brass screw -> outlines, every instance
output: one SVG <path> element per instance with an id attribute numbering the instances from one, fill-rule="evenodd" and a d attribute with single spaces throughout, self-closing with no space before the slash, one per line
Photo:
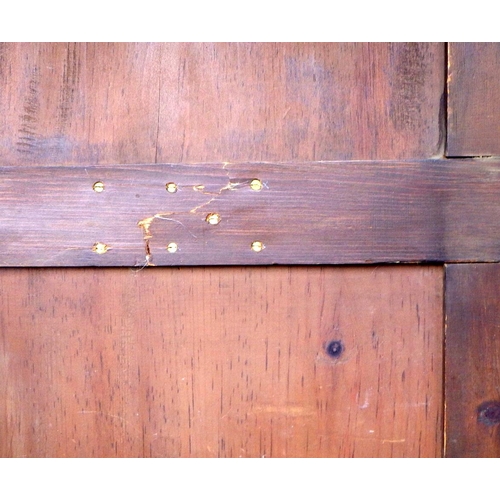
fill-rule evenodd
<path id="1" fill-rule="evenodd" d="M 251 245 L 251 249 L 255 252 L 261 252 L 265 247 L 263 243 L 259 241 L 253 241 Z"/>
<path id="2" fill-rule="evenodd" d="M 221 219 L 221 216 L 217 213 L 211 213 L 206 216 L 206 222 L 212 225 L 216 225 L 220 223 Z"/>
<path id="3" fill-rule="evenodd" d="M 107 245 L 106 244 L 97 242 L 97 243 L 94 244 L 92 248 L 92 251 L 98 254 L 102 254 L 106 253 L 109 249 L 110 247 Z"/>
<path id="4" fill-rule="evenodd" d="M 178 245 L 174 242 L 172 242 L 168 244 L 166 248 L 169 253 L 173 253 L 177 252 L 178 248 Z"/>
<path id="5" fill-rule="evenodd" d="M 99 193 L 103 192 L 105 187 L 103 182 L 99 181 L 98 181 L 93 184 L 93 190 L 98 193 Z"/>
<path id="6" fill-rule="evenodd" d="M 166 184 L 166 189 L 169 193 L 173 193 L 177 192 L 178 188 L 175 182 L 170 182 Z"/>
<path id="7" fill-rule="evenodd" d="M 251 181 L 250 185 L 251 189 L 255 191 L 259 191 L 263 189 L 263 185 L 262 181 L 258 179 L 255 179 Z"/>

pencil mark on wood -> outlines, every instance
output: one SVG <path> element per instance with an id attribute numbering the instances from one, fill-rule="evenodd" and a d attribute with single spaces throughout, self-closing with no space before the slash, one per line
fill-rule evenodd
<path id="1" fill-rule="evenodd" d="M 30 78 L 28 85 L 27 91 L 24 97 L 23 113 L 20 117 L 20 127 L 18 130 L 18 138 L 16 143 L 18 152 L 27 155 L 32 155 L 36 153 L 38 133 L 38 124 L 40 104 L 39 97 L 39 71 L 36 66 L 32 69 Z"/>
<path id="2" fill-rule="evenodd" d="M 397 129 L 415 130 L 421 122 L 422 104 L 425 100 L 424 99 L 428 74 L 427 69 L 427 59 L 422 44 L 416 43 L 406 43 L 402 44 L 393 44 L 394 50 L 391 54 L 395 61 L 395 79 L 391 82 L 392 86 L 393 97 L 390 101 L 390 115 Z"/>
<path id="3" fill-rule="evenodd" d="M 63 63 L 63 69 L 62 84 L 60 89 L 59 110 L 59 121 L 60 133 L 64 133 L 68 127 L 70 122 L 76 93 L 80 78 L 80 72 L 81 64 L 77 48 L 77 44 L 73 43 L 69 43 L 67 46 L 65 59 Z"/>

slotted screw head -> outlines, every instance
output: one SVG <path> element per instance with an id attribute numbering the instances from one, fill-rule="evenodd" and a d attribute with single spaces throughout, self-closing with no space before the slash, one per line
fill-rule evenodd
<path id="1" fill-rule="evenodd" d="M 259 191 L 262 190 L 263 186 L 263 184 L 261 180 L 257 179 L 253 179 L 250 184 L 251 189 L 255 191 Z"/>
<path id="2" fill-rule="evenodd" d="M 105 187 L 103 182 L 99 181 L 98 181 L 93 184 L 93 190 L 98 193 L 100 193 L 104 191 Z"/>
<path id="3" fill-rule="evenodd" d="M 265 248 L 263 243 L 259 241 L 253 241 L 251 245 L 251 249 L 255 252 L 260 252 Z"/>
<path id="4" fill-rule="evenodd" d="M 206 216 L 206 222 L 212 225 L 216 225 L 220 223 L 221 219 L 221 216 L 217 213 L 211 213 Z"/>
<path id="5" fill-rule="evenodd" d="M 168 244 L 166 248 L 169 253 L 173 253 L 177 252 L 178 248 L 178 245 L 174 242 L 172 242 Z"/>
<path id="6" fill-rule="evenodd" d="M 175 182 L 170 182 L 166 184 L 166 188 L 167 192 L 172 193 L 173 193 L 177 192 L 178 188 Z"/>
<path id="7" fill-rule="evenodd" d="M 109 249 L 109 246 L 103 243 L 98 242 L 94 244 L 92 248 L 92 251 L 98 254 L 102 254 L 106 253 Z"/>

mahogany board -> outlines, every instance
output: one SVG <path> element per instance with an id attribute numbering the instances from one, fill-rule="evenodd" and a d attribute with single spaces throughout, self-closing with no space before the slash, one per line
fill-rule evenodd
<path id="1" fill-rule="evenodd" d="M 0 164 L 16 166 L 86 165 L 95 164 L 291 161 L 428 158 L 442 153 L 444 146 L 445 43 L 3 43 L 0 49 Z"/>
<path id="2" fill-rule="evenodd" d="M 100 269 L 3 269 L 0 278 L 0 457 L 433 457 L 442 455 L 443 417 L 442 384 L 443 270 L 441 266 L 192 268 Z"/>

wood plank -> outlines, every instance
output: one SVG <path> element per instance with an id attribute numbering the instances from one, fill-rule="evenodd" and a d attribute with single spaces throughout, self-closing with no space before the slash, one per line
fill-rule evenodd
<path id="1" fill-rule="evenodd" d="M 500 457 L 500 391 L 500 343 L 498 318 L 500 307 L 500 264 L 460 264 L 446 266 L 446 325 L 445 390 L 446 412 L 446 457 Z"/>
<path id="2" fill-rule="evenodd" d="M 176 44 L 163 46 L 158 161 L 172 163 L 223 161 L 237 162 L 254 161 L 292 161 L 427 158 L 440 153 L 443 141 L 439 119 L 444 88 L 445 44 L 413 43 L 212 43 L 208 44 Z"/>
<path id="3" fill-rule="evenodd" d="M 379 262 L 454 261 L 499 261 L 500 255 L 497 236 L 500 232 L 500 165 L 499 161 L 430 160 L 418 162 L 342 162 L 295 164 L 270 164 L 141 165 L 137 166 L 29 168 L 4 167 L 0 169 L 0 266 L 139 266 L 301 264 L 350 264 Z M 221 218 L 218 224 L 209 224 L 206 219 L 212 213 Z M 255 178 L 261 181 L 263 189 L 255 191 L 250 185 Z M 259 253 L 252 250 L 252 242 L 261 242 L 264 247 Z M 93 191 L 95 181 L 102 181 L 104 188 L 102 192 Z M 101 243 L 106 253 L 97 253 L 95 243 Z M 170 181 L 176 185 L 171 194 L 165 187 Z M 168 244 L 176 244 L 176 253 L 167 252 Z"/>
<path id="4" fill-rule="evenodd" d="M 178 457 L 287 457 L 440 456 L 442 448 L 442 266 L 384 266 L 380 267 L 294 267 L 145 269 L 138 272 L 125 269 L 11 269 L 0 272 L 0 354 L 0 455 L 4 457 Z"/>
<path id="5" fill-rule="evenodd" d="M 414 43 L 172 43 L 160 44 L 138 43 L 76 43 L 67 44 L 37 43 L 19 44 L 0 44 L 0 164 L 15 166 L 87 165 L 91 164 L 277 161 L 304 161 L 346 159 L 394 159 L 427 158 L 442 152 L 443 142 L 439 120 L 444 83 L 444 44 Z"/>
<path id="6" fill-rule="evenodd" d="M 70 165 L 118 163 L 155 162 L 159 107 L 160 49 L 159 44 L 133 43 L 8 43 L 0 45 L 0 156 L 4 165 Z"/>
<path id="7" fill-rule="evenodd" d="M 448 123 L 447 156 L 484 156 L 500 154 L 500 88 L 498 84 L 500 77 L 500 43 L 450 43 L 449 48 L 448 81 Z"/>

